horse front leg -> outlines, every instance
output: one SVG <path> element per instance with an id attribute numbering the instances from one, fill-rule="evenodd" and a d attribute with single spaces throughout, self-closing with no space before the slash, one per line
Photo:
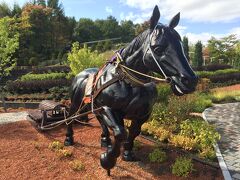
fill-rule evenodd
<path id="1" fill-rule="evenodd" d="M 103 121 L 102 119 L 104 118 L 100 115 L 98 115 L 97 117 L 97 121 L 98 120 L 100 124 L 102 129 L 101 140 L 101 147 L 107 147 L 113 144 L 111 144 L 110 134 L 107 126 Z"/>
<path id="2" fill-rule="evenodd" d="M 138 159 L 135 155 L 133 151 L 134 141 L 137 136 L 141 133 L 141 127 L 144 122 L 149 118 L 147 117 L 146 119 L 139 121 L 135 120 L 131 122 L 131 124 L 129 128 L 129 131 L 127 139 L 124 143 L 124 153 L 123 151 L 122 159 L 125 161 L 137 161 Z"/>
<path id="3" fill-rule="evenodd" d="M 117 159 L 120 155 L 120 153 L 121 143 L 125 140 L 126 136 L 126 132 L 124 128 L 123 122 L 123 118 L 117 113 L 112 111 L 109 107 L 103 107 L 104 110 L 102 115 L 102 119 L 103 123 L 107 125 L 109 128 L 113 130 L 114 138 L 115 140 L 112 147 L 108 147 L 107 151 L 106 152 L 101 154 L 100 160 L 101 166 L 105 169 L 109 171 L 115 166 Z"/>

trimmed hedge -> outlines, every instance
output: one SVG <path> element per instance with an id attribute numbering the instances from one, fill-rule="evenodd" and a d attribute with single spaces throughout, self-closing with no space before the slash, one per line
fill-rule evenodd
<path id="1" fill-rule="evenodd" d="M 196 72 L 197 75 L 202 78 L 211 78 L 212 76 L 221 75 L 225 75 L 233 73 L 240 73 L 240 69 L 224 69 L 226 70 L 222 70 L 212 71 L 214 72 L 210 71 L 200 71 Z"/>
<path id="2" fill-rule="evenodd" d="M 43 92 L 48 92 L 50 88 L 55 87 L 71 86 L 72 80 L 64 79 L 55 79 L 53 80 L 41 80 L 35 81 L 37 80 L 23 81 L 18 80 L 16 81 L 11 81 L 7 82 L 6 88 L 9 92 L 16 93 L 26 93 Z"/>
<path id="3" fill-rule="evenodd" d="M 65 73 L 57 73 L 41 74 L 33 74 L 29 73 L 29 74 L 24 75 L 21 77 L 21 81 L 39 80 L 44 80 L 57 79 L 61 79 L 66 78 L 67 74 Z"/>
<path id="4" fill-rule="evenodd" d="M 11 74 L 14 75 L 22 74 L 26 74 L 30 72 L 31 72 L 35 74 L 40 74 L 54 72 L 63 72 L 67 73 L 70 72 L 70 67 L 66 65 L 58 65 L 54 66 L 46 66 L 42 67 L 36 66 L 16 66 L 13 70 Z"/>
<path id="5" fill-rule="evenodd" d="M 213 83 L 224 83 L 230 81 L 239 81 L 240 79 L 240 72 L 235 72 L 237 73 L 232 73 L 226 74 L 216 75 L 209 77 L 210 81 Z"/>
<path id="6" fill-rule="evenodd" d="M 222 64 L 211 64 L 209 65 L 204 66 L 200 67 L 198 67 L 192 68 L 196 71 L 214 71 L 228 69 L 234 68 L 230 65 Z"/>

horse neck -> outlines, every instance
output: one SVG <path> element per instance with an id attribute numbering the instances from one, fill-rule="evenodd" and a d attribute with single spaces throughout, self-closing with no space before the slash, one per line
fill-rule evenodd
<path id="1" fill-rule="evenodd" d="M 123 52 L 121 54 L 125 62 L 125 65 L 130 68 L 143 73 L 148 73 L 149 71 L 145 66 L 143 62 L 144 50 L 144 43 L 147 43 L 148 39 L 147 39 L 149 32 L 149 30 L 146 30 L 135 38 L 128 46 L 124 48 Z"/>

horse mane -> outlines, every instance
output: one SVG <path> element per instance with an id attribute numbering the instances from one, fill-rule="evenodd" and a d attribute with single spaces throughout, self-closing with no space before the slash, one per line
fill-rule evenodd
<path id="1" fill-rule="evenodd" d="M 150 30 L 148 29 L 141 33 L 130 42 L 124 49 L 121 54 L 124 60 L 125 59 L 126 59 L 132 56 L 132 55 L 136 53 L 136 51 L 139 51 L 142 46 L 142 45 L 146 39 L 149 34 Z"/>

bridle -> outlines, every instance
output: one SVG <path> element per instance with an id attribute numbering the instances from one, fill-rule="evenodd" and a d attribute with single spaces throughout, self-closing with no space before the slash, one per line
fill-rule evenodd
<path id="1" fill-rule="evenodd" d="M 149 39 L 146 50 L 145 50 L 142 61 L 143 61 L 144 65 L 146 65 L 145 62 L 145 57 L 148 51 L 150 51 L 150 53 L 156 64 L 159 69 L 163 75 L 165 79 L 167 82 L 171 82 L 171 78 L 169 78 L 163 70 L 162 68 L 156 59 L 156 58 L 152 49 L 150 45 L 152 40 L 153 34 L 157 27 L 161 25 L 159 22 L 154 28 L 150 35 L 149 34 Z M 162 33 L 163 31 L 162 35 L 164 34 L 164 30 L 162 28 Z"/>

